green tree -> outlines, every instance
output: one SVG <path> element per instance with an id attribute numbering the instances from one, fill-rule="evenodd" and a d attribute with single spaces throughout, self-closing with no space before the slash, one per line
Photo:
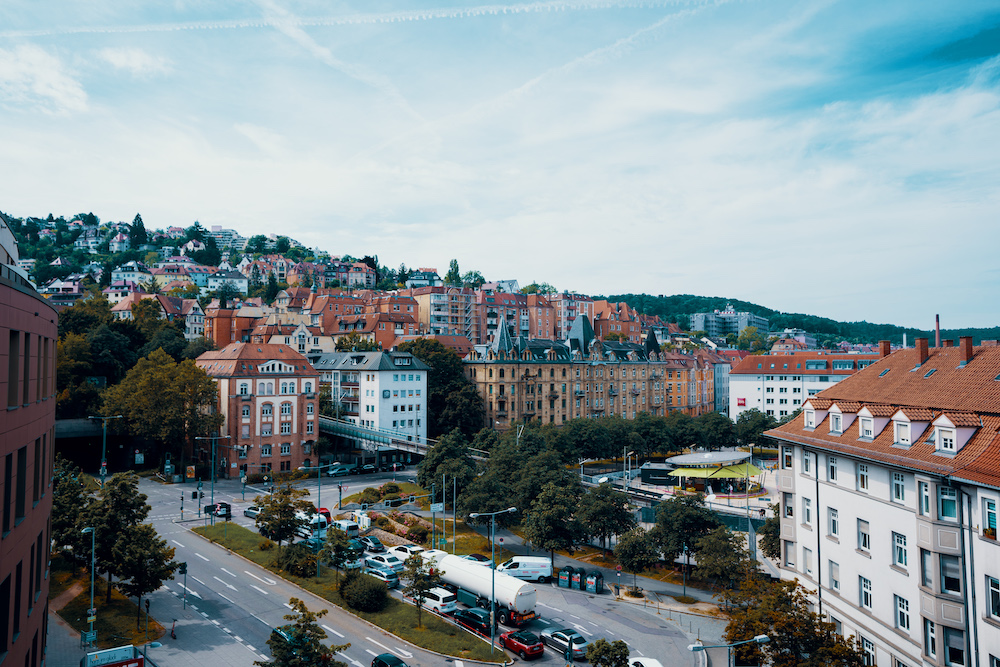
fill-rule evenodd
<path id="1" fill-rule="evenodd" d="M 283 236 L 278 236 L 275 246 L 276 253 L 282 254 L 287 253 L 291 246 L 290 241 L 287 237 Z"/>
<path id="2" fill-rule="evenodd" d="M 280 289 L 274 272 L 269 272 L 267 278 L 266 285 L 264 291 L 264 300 L 269 304 L 273 303 Z"/>
<path id="3" fill-rule="evenodd" d="M 754 354 L 765 354 L 768 350 L 767 339 L 753 326 L 746 326 L 740 333 L 737 340 L 738 349 L 743 350 L 747 350 Z"/>
<path id="4" fill-rule="evenodd" d="M 253 235 L 248 241 L 245 250 L 248 254 L 259 253 L 264 253 L 267 249 L 267 237 L 263 235 Z"/>
<path id="5" fill-rule="evenodd" d="M 336 337 L 335 347 L 336 351 L 348 351 L 365 352 L 378 350 L 378 343 L 373 339 L 364 339 L 356 330 L 344 335 Z"/>
<path id="6" fill-rule="evenodd" d="M 743 576 L 749 575 L 752 571 L 750 558 L 742 534 L 731 531 L 725 526 L 720 526 L 697 540 L 693 548 L 697 554 L 698 576 L 703 579 L 715 579 L 731 583 Z"/>
<path id="7" fill-rule="evenodd" d="M 696 419 L 698 438 L 702 446 L 710 450 L 722 449 L 734 446 L 736 442 L 734 423 L 726 416 L 717 412 L 708 412 L 703 414 Z"/>
<path id="8" fill-rule="evenodd" d="M 254 502 L 261 510 L 255 520 L 262 533 L 278 543 L 279 550 L 283 541 L 293 539 L 299 527 L 306 525 L 306 520 L 299 517 L 299 514 L 312 515 L 317 511 L 311 502 L 303 499 L 307 492 L 303 489 L 296 488 L 286 482 L 279 485 L 274 493 L 256 497 Z"/>
<path id="9" fill-rule="evenodd" d="M 147 243 L 148 237 L 141 215 L 137 213 L 129 229 L 130 244 L 132 248 L 137 248 L 141 245 Z"/>
<path id="10" fill-rule="evenodd" d="M 328 635 L 319 625 L 317 621 L 329 612 L 325 609 L 318 612 L 311 612 L 303 601 L 293 597 L 289 601 L 293 612 L 284 616 L 289 623 L 273 631 L 267 642 L 272 654 L 272 661 L 255 661 L 254 665 L 261 667 L 313 667 L 317 665 L 330 665 L 330 667 L 347 667 L 346 663 L 334 659 L 333 655 L 349 648 L 350 644 L 332 646 L 328 648 L 322 642 Z"/>
<path id="11" fill-rule="evenodd" d="M 340 571 L 350 558 L 352 550 L 347 535 L 344 531 L 337 528 L 330 528 L 327 532 L 326 539 L 319 555 L 321 559 L 325 560 L 333 567 L 337 570 L 337 584 L 339 587 L 340 579 Z"/>
<path id="12" fill-rule="evenodd" d="M 590 535 L 599 537 L 603 549 L 609 537 L 629 532 L 636 524 L 636 520 L 633 514 L 633 507 L 625 494 L 614 490 L 610 484 L 601 484 L 596 487 L 592 487 L 584 495 L 580 504 L 580 519 Z"/>
<path id="13" fill-rule="evenodd" d="M 750 643 L 733 649 L 737 664 L 767 664 L 776 667 L 861 667 L 864 659 L 855 639 L 841 636 L 833 623 L 826 622 L 817 614 L 810 611 L 810 605 L 804 591 L 796 581 L 770 582 L 758 577 L 748 577 L 741 580 L 740 588 L 723 592 L 724 598 L 734 605 L 725 634 L 726 642 L 742 641 L 760 635 L 767 635 L 770 641 L 764 644 Z"/>
<path id="14" fill-rule="evenodd" d="M 586 653 L 586 660 L 595 667 L 629 667 L 629 649 L 626 643 L 620 639 L 610 642 L 604 638 L 600 638 L 588 645 Z"/>
<path id="15" fill-rule="evenodd" d="M 781 548 L 779 508 L 777 503 L 769 505 L 772 514 L 766 518 L 762 527 L 756 532 L 760 537 L 760 549 L 764 556 L 776 561 L 780 561 Z"/>
<path id="16" fill-rule="evenodd" d="M 457 259 L 452 259 L 450 262 L 449 269 L 444 278 L 444 284 L 455 286 L 460 286 L 462 281 L 459 266 Z"/>
<path id="17" fill-rule="evenodd" d="M 721 523 L 717 517 L 704 506 L 702 495 L 676 496 L 656 507 L 656 523 L 651 533 L 654 541 L 663 553 L 668 562 L 673 562 L 683 551 L 686 545 L 691 552 L 695 551 L 698 540 L 717 528 Z"/>
<path id="18" fill-rule="evenodd" d="M 772 417 L 754 408 L 742 412 L 737 419 L 735 426 L 735 433 L 737 441 L 743 446 L 761 446 L 771 441 L 763 437 L 764 432 L 777 426 L 777 421 Z"/>
<path id="19" fill-rule="evenodd" d="M 133 528 L 145 521 L 151 508 L 146 502 L 147 496 L 138 491 L 138 476 L 133 472 L 112 474 L 98 494 L 97 500 L 83 516 L 82 525 L 94 528 L 95 556 L 97 569 L 105 573 L 109 582 L 106 603 L 111 604 L 111 582 L 113 576 L 121 576 L 121 563 L 116 552 L 117 542 Z"/>
<path id="20" fill-rule="evenodd" d="M 151 524 L 142 524 L 127 528 L 125 533 L 121 535 L 113 550 L 114 557 L 118 562 L 119 581 L 118 587 L 128 596 L 137 598 L 137 630 L 140 626 L 142 597 L 159 589 L 165 581 L 170 580 L 180 564 L 173 560 L 175 549 L 167 546 L 166 541 L 159 538 L 155 529 Z"/>
<path id="21" fill-rule="evenodd" d="M 414 601 L 417 612 L 417 627 L 421 628 L 421 611 L 428 594 L 432 589 L 441 585 L 444 572 L 433 566 L 431 562 L 424 560 L 419 553 L 405 559 L 403 577 L 407 582 L 403 589 L 403 594 Z"/>
<path id="22" fill-rule="evenodd" d="M 54 464 L 53 475 L 53 499 L 51 519 L 51 538 L 55 548 L 68 548 L 68 553 L 77 564 L 87 562 L 90 556 L 90 539 L 82 534 L 81 516 L 89 516 L 94 497 L 86 490 L 80 470 L 74 464 L 57 454 Z"/>
<path id="23" fill-rule="evenodd" d="M 637 527 L 621 535 L 614 549 L 614 554 L 617 561 L 626 572 L 633 573 L 633 587 L 637 586 L 636 581 L 638 572 L 650 569 L 660 560 L 659 554 L 649 533 L 641 527 Z"/>
<path id="24" fill-rule="evenodd" d="M 428 396 L 428 437 L 436 438 L 456 427 L 468 436 L 472 435 L 483 426 L 482 418 L 473 428 L 469 415 L 461 413 L 463 409 L 471 410 L 473 415 L 482 415 L 482 400 L 475 391 L 476 401 L 471 400 L 471 394 L 463 387 L 470 386 L 475 387 L 466 376 L 463 362 L 453 351 L 435 339 L 423 338 L 411 341 L 400 344 L 398 350 L 411 353 L 430 367 L 427 376 Z M 455 397 L 450 396 L 455 392 L 459 392 Z"/>
<path id="25" fill-rule="evenodd" d="M 217 348 L 214 341 L 203 336 L 198 337 L 190 340 L 185 347 L 181 355 L 183 359 L 188 359 L 195 360 L 205 352 L 216 350 Z"/>
<path id="26" fill-rule="evenodd" d="M 470 381 L 445 395 L 444 404 L 436 419 L 430 414 L 437 430 L 446 429 L 450 430 L 457 429 L 465 434 L 471 434 L 482 428 L 485 418 L 485 412 L 482 399 L 476 387 Z"/>
<path id="27" fill-rule="evenodd" d="M 461 282 L 464 285 L 478 290 L 486 281 L 481 272 L 475 270 L 469 271 L 462 275 Z"/>
<path id="28" fill-rule="evenodd" d="M 444 473 L 448 479 L 458 478 L 460 490 L 464 490 L 474 479 L 476 475 L 476 467 L 468 449 L 469 445 L 464 435 L 459 430 L 455 429 L 440 437 L 437 441 L 428 451 L 417 467 L 417 484 L 424 488 L 430 489 L 432 484 L 440 481 Z"/>
<path id="29" fill-rule="evenodd" d="M 62 310 L 59 315 L 59 335 L 62 339 L 68 334 L 86 335 L 100 326 L 108 324 L 112 321 L 111 305 L 107 298 L 102 295 L 88 299 L 81 299 L 75 302 L 73 306 Z"/>
<path id="30" fill-rule="evenodd" d="M 524 535 L 533 546 L 550 552 L 550 560 L 554 568 L 554 552 L 558 550 L 572 554 L 578 545 L 586 539 L 586 530 L 576 515 L 580 499 L 579 494 L 574 495 L 552 482 L 548 482 L 531 504 L 524 523 Z"/>

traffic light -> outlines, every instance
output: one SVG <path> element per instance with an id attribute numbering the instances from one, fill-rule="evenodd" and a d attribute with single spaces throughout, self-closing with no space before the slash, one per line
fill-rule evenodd
<path id="1" fill-rule="evenodd" d="M 185 562 L 181 562 L 178 569 L 178 573 L 182 574 L 186 574 L 187 572 L 187 563 Z"/>
<path id="2" fill-rule="evenodd" d="M 147 615 L 149 612 L 150 604 L 150 600 L 148 598 L 145 600 L 145 604 Z"/>

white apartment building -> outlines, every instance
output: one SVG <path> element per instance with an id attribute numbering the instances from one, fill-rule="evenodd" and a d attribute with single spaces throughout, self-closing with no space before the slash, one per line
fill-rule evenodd
<path id="1" fill-rule="evenodd" d="M 427 376 L 430 367 L 409 353 L 380 351 L 382 352 L 334 352 L 314 357 L 314 367 L 320 372 L 320 386 L 330 386 L 333 403 L 341 406 L 340 417 L 358 425 L 395 433 L 399 436 L 415 440 L 425 439 L 427 435 Z"/>
<path id="2" fill-rule="evenodd" d="M 754 408 L 777 419 L 784 417 L 801 408 L 807 398 L 814 396 L 871 364 L 880 357 L 873 354 L 842 354 L 819 351 L 811 351 L 787 355 L 752 355 L 745 358 L 729 371 L 729 417 L 735 421 L 741 413 Z"/>
<path id="3" fill-rule="evenodd" d="M 839 632 L 858 638 L 866 664 L 888 667 L 943 666 L 1000 666 L 1000 545 L 997 541 L 997 508 L 1000 501 L 1000 347 L 972 347 L 971 338 L 962 338 L 959 346 L 928 349 L 926 339 L 918 339 L 916 348 L 889 353 L 888 342 L 881 343 L 882 359 L 804 403 L 800 417 L 768 433 L 780 442 L 778 485 L 782 544 L 782 578 L 796 578 L 809 592 L 815 610 L 837 625 Z"/>

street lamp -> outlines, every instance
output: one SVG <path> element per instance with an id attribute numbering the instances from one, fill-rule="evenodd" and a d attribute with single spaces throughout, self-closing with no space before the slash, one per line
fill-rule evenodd
<path id="1" fill-rule="evenodd" d="M 216 445 L 218 439 L 221 438 L 229 439 L 231 437 L 227 435 L 223 436 L 213 435 L 211 436 L 199 436 L 194 438 L 194 440 L 201 440 L 208 439 L 212 441 L 211 460 L 211 503 L 213 507 L 210 520 L 212 525 L 214 526 L 215 511 L 214 500 L 214 484 L 216 473 L 215 459 Z"/>
<path id="2" fill-rule="evenodd" d="M 88 416 L 88 419 L 98 419 L 102 420 L 103 429 L 102 444 L 101 467 L 100 471 L 101 483 L 102 489 L 104 486 L 105 478 L 107 470 L 106 459 L 106 440 L 107 424 L 108 420 L 113 419 L 123 418 L 122 414 L 112 416 Z"/>
<path id="3" fill-rule="evenodd" d="M 88 615 L 91 619 L 94 618 L 92 612 L 94 608 L 94 586 L 95 582 L 94 573 L 96 561 L 95 558 L 95 529 L 92 527 L 87 527 L 82 530 L 82 534 L 90 533 L 92 544 L 91 567 L 90 603 L 90 607 L 88 611 Z M 94 625 L 94 621 L 90 620 L 88 636 L 93 637 Z"/>
<path id="4" fill-rule="evenodd" d="M 496 621 L 495 578 L 496 565 L 495 560 L 495 517 L 500 514 L 517 512 L 517 508 L 511 507 L 506 509 L 494 512 L 482 513 L 470 513 L 469 517 L 476 520 L 480 517 L 490 517 L 491 525 L 491 633 L 491 657 L 495 647 Z"/>
<path id="5" fill-rule="evenodd" d="M 727 667 L 732 667 L 732 648 L 751 643 L 763 644 L 771 641 L 768 635 L 758 635 L 750 639 L 727 644 L 706 646 L 701 644 L 692 644 L 688 645 L 688 650 L 694 652 L 703 651 L 710 648 L 727 648 Z"/>
<path id="6" fill-rule="evenodd" d="M 315 469 L 317 472 L 318 491 L 317 496 L 317 511 L 322 507 L 321 496 L 321 473 L 324 468 L 329 468 L 338 464 L 332 463 L 318 466 L 299 466 L 297 470 L 311 470 Z M 320 560 L 317 556 L 316 566 L 317 564 L 317 577 L 320 577 Z"/>

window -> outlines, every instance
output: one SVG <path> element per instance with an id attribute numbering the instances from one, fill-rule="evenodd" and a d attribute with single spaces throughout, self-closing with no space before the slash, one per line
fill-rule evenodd
<path id="1" fill-rule="evenodd" d="M 828 564 L 830 586 L 832 590 L 840 591 L 840 585 L 839 564 L 831 560 Z"/>
<path id="2" fill-rule="evenodd" d="M 267 457 L 271 456 L 271 450 L 272 446 L 270 444 L 261 445 L 261 457 Z"/>
<path id="3" fill-rule="evenodd" d="M 952 429 L 939 428 L 937 440 L 939 449 L 948 452 L 955 452 L 955 431 Z"/>
<path id="4" fill-rule="evenodd" d="M 936 643 L 936 630 L 934 622 L 924 619 L 924 653 L 929 657 L 935 657 L 937 648 Z"/>
<path id="5" fill-rule="evenodd" d="M 986 579 L 988 598 L 988 611 L 991 617 L 996 619 L 1000 619 L 1000 580 L 994 577 L 987 576 Z"/>
<path id="6" fill-rule="evenodd" d="M 790 568 L 794 566 L 794 542 L 788 541 L 784 541 L 784 562 L 785 566 Z"/>
<path id="7" fill-rule="evenodd" d="M 905 535 L 893 532 L 892 534 L 893 542 L 893 563 L 897 566 L 905 568 L 907 565 L 907 558 L 906 537 Z"/>
<path id="8" fill-rule="evenodd" d="M 996 526 L 997 520 L 996 501 L 992 499 L 984 499 L 983 504 L 983 519 L 982 524 L 984 535 L 996 540 Z"/>
<path id="9" fill-rule="evenodd" d="M 858 518 L 858 549 L 866 552 L 870 550 L 870 535 L 869 522 Z"/>
<path id="10" fill-rule="evenodd" d="M 272 404 L 267 403 L 262 406 L 262 416 L 267 417 L 272 416 L 273 410 Z"/>
<path id="11" fill-rule="evenodd" d="M 812 551 L 808 548 L 803 548 L 803 572 L 808 575 L 812 575 Z"/>
<path id="12" fill-rule="evenodd" d="M 791 447 L 782 447 L 782 467 L 785 469 L 791 469 L 793 466 L 793 451 Z"/>
<path id="13" fill-rule="evenodd" d="M 950 666 L 965 666 L 965 644 L 964 631 L 944 626 L 942 626 L 944 645 L 946 652 L 945 659 L 945 663 Z"/>
<path id="14" fill-rule="evenodd" d="M 250 415 L 250 407 L 248 406 L 243 406 L 241 412 L 242 417 L 248 418 Z"/>
<path id="15" fill-rule="evenodd" d="M 806 410 L 804 414 L 804 423 L 806 428 L 814 428 L 815 424 L 815 412 L 810 410 Z"/>
<path id="16" fill-rule="evenodd" d="M 281 404 L 280 409 L 280 415 L 291 415 L 292 407 L 291 403 L 286 402 Z"/>
<path id="17" fill-rule="evenodd" d="M 924 549 L 920 549 L 921 582 L 922 587 L 933 588 L 932 571 L 932 553 Z"/>
<path id="18" fill-rule="evenodd" d="M 830 417 L 830 432 L 839 434 L 842 430 L 842 415 L 838 414 L 832 414 Z"/>
<path id="19" fill-rule="evenodd" d="M 910 445 L 910 427 L 909 423 L 903 422 L 894 422 L 894 440 L 895 444 Z"/>
<path id="20" fill-rule="evenodd" d="M 872 584 L 870 580 L 862 576 L 859 576 L 859 602 L 861 607 L 867 609 L 871 610 L 873 601 L 872 590 Z"/>
<path id="21" fill-rule="evenodd" d="M 307 415 L 311 415 L 314 414 L 314 404 L 310 403 L 306 405 L 306 411 Z"/>
<path id="22" fill-rule="evenodd" d="M 961 564 L 959 556 L 943 555 L 939 555 L 941 574 L 941 589 L 943 593 L 947 593 L 959 595 L 962 595 L 961 576 Z"/>
<path id="23" fill-rule="evenodd" d="M 239 391 L 240 395 L 246 395 L 250 392 L 249 391 L 247 383 L 241 383 L 239 387 Z"/>
<path id="24" fill-rule="evenodd" d="M 942 486 L 938 488 L 939 504 L 938 513 L 939 511 L 939 519 L 946 520 L 957 520 L 957 493 L 954 488 Z"/>
<path id="25" fill-rule="evenodd" d="M 869 640 L 861 636 L 860 640 L 862 655 L 862 662 L 865 667 L 871 667 L 876 665 L 876 653 L 874 644 Z"/>
<path id="26" fill-rule="evenodd" d="M 811 525 L 811 508 L 812 504 L 810 498 L 802 498 L 802 517 L 804 525 Z"/>
<path id="27" fill-rule="evenodd" d="M 291 447 L 290 443 L 282 443 L 280 446 L 280 453 L 283 455 L 289 455 L 291 452 Z"/>
<path id="28" fill-rule="evenodd" d="M 860 418 L 860 437 L 862 438 L 869 439 L 873 438 L 873 419 L 869 418 Z"/>
<path id="29" fill-rule="evenodd" d="M 808 474 L 810 471 L 811 465 L 810 461 L 811 457 L 810 453 L 806 452 L 803 452 L 802 461 L 802 472 Z"/>
<path id="30" fill-rule="evenodd" d="M 919 510 L 922 515 L 930 515 L 930 499 L 929 484 L 925 482 L 919 482 L 920 506 Z"/>
<path id="31" fill-rule="evenodd" d="M 836 457 L 830 456 L 828 459 L 828 481 L 835 482 L 837 478 L 837 461 Z"/>
<path id="32" fill-rule="evenodd" d="M 894 472 L 893 475 L 892 494 L 892 500 L 898 502 L 905 502 L 905 478 L 902 473 Z"/>
<path id="33" fill-rule="evenodd" d="M 828 508 L 828 527 L 829 535 L 833 537 L 839 537 L 839 513 L 837 509 L 832 508 Z"/>
<path id="34" fill-rule="evenodd" d="M 291 422 L 285 422 L 280 424 L 280 434 L 291 434 Z"/>
<path id="35" fill-rule="evenodd" d="M 869 473 L 868 464 L 857 464 L 857 487 L 859 491 L 867 491 L 869 488 Z"/>

